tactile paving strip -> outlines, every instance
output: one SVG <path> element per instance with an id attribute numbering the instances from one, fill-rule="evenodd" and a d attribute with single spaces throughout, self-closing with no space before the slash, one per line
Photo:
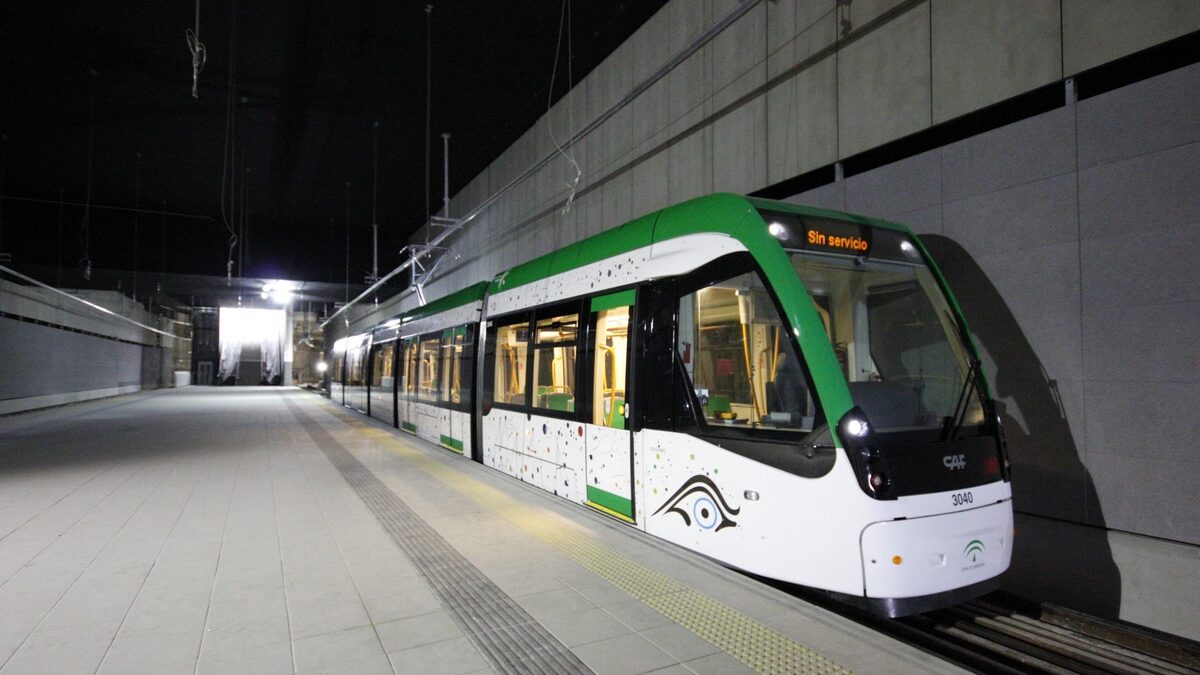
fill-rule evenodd
<path id="1" fill-rule="evenodd" d="M 503 673 L 591 673 L 585 664 L 445 540 L 377 477 L 294 402 L 285 397 L 284 401 L 305 430 L 405 553 L 410 557 L 456 622 L 497 671 Z"/>
<path id="2" fill-rule="evenodd" d="M 686 586 L 672 578 L 612 550 L 590 537 L 550 518 L 543 509 L 531 507 L 400 441 L 394 435 L 371 427 L 339 411 L 337 416 L 361 431 L 391 445 L 406 460 L 551 546 L 585 568 L 635 597 L 673 621 L 759 672 L 766 673 L 850 673 L 848 669 L 809 648 L 725 605 Z"/>

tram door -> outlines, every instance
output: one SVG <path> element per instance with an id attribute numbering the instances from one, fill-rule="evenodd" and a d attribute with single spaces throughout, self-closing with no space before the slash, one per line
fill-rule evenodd
<path id="1" fill-rule="evenodd" d="M 632 309 L 636 292 L 632 290 L 591 298 L 590 305 L 589 349 L 592 359 L 591 410 L 587 412 L 588 430 L 586 444 L 587 503 L 593 507 L 631 522 L 634 518 L 632 447 L 626 407 Z"/>

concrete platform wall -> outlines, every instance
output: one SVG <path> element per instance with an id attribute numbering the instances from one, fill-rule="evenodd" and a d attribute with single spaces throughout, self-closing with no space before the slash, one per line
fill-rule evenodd
<path id="1" fill-rule="evenodd" d="M 0 281 L 0 405 L 1 415 L 171 385 L 172 350 L 171 339 L 160 341 L 154 333 L 107 317 L 94 310 L 42 289 Z M 87 300 L 111 309 L 135 315 L 136 319 L 150 326 L 155 319 L 116 292 L 88 292 Z"/>
<path id="2" fill-rule="evenodd" d="M 1200 269 L 1192 259 L 1200 247 L 1200 199 L 1194 187 L 1200 172 L 1200 65 L 1193 65 L 795 196 L 794 201 L 880 216 L 909 224 L 930 244 L 958 297 L 985 354 L 985 373 L 1004 407 L 1014 466 L 1015 507 L 1025 516 L 1019 521 L 1013 587 L 1035 589 L 1063 602 L 1199 638 L 1200 625 L 1192 614 L 1200 595 L 1175 581 L 1200 577 L 1200 512 L 1188 476 L 1200 471 L 1200 427 L 1193 412 L 1200 406 Z"/>
<path id="3" fill-rule="evenodd" d="M 989 379 L 1004 402 L 1014 450 L 1020 549 L 1012 578 L 1013 587 L 1045 591 L 1050 599 L 1200 638 L 1200 622 L 1185 609 L 1196 603 L 1168 580 L 1200 577 L 1200 519 L 1190 480 L 1197 468 L 1200 336 L 1200 278 L 1190 252 L 1200 251 L 1200 198 L 1194 190 L 1200 135 L 1194 104 L 1200 97 L 1200 67 L 1191 66 L 797 195 L 796 200 L 901 220 L 927 235 L 957 289 L 985 351 Z M 845 159 L 1017 95 L 1200 29 L 1200 3 L 1163 0 L 1013 0 L 1001 3 L 952 0 L 759 1 L 744 16 L 568 151 L 584 170 L 571 211 L 560 213 L 575 171 L 563 156 L 499 200 L 451 242 L 452 255 L 425 293 L 434 298 L 656 208 L 713 191 L 751 192 Z M 592 119 L 736 5 L 735 0 L 673 0 L 453 199 L 452 214 L 463 214 L 555 148 L 554 140 Z"/>

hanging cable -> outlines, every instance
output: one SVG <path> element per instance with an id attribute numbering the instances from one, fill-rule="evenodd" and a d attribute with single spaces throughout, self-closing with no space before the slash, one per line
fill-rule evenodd
<path id="1" fill-rule="evenodd" d="M 186 29 L 186 40 L 188 48 L 192 56 L 193 82 L 192 97 L 198 99 L 198 76 L 205 66 L 207 55 L 205 45 L 199 40 L 200 30 L 200 0 L 196 0 L 194 28 Z"/>
<path id="2" fill-rule="evenodd" d="M 430 207 L 430 176 L 431 132 L 432 41 L 432 29 L 431 16 L 433 8 L 432 3 L 425 6 L 427 39 L 426 44 L 426 73 L 425 140 L 425 182 L 424 189 L 426 218 L 428 222 L 431 216 Z M 431 226 L 426 226 L 426 243 L 429 242 Z"/>
<path id="3" fill-rule="evenodd" d="M 568 138 L 573 137 L 573 112 L 571 102 L 571 96 L 573 85 L 571 79 L 571 61 L 572 63 L 570 28 L 570 0 L 564 0 L 560 14 L 560 23 L 554 61 L 547 102 L 547 125 L 551 140 L 560 154 L 567 159 L 575 170 L 575 175 L 572 181 L 565 182 L 565 186 L 570 190 L 567 200 L 561 213 L 565 216 L 569 211 L 573 202 L 582 173 L 581 169 L 572 152 L 565 150 L 554 135 L 552 121 L 549 114 L 553 100 L 554 86 L 557 74 L 557 67 L 563 39 L 564 25 L 566 30 L 568 43 L 567 50 L 568 90 L 564 98 L 568 113 Z"/>
<path id="4" fill-rule="evenodd" d="M 231 192 L 233 187 L 230 153 L 235 135 L 234 99 L 235 93 L 236 23 L 236 2 L 231 2 L 230 37 L 230 47 L 228 73 L 228 93 L 222 169 L 221 196 L 220 203 L 222 219 L 229 234 L 229 243 L 226 268 L 227 276 L 227 286 L 231 284 L 234 261 L 233 252 L 238 243 L 238 235 L 232 224 L 233 201 L 226 205 L 227 183 Z"/>
<path id="5" fill-rule="evenodd" d="M 90 208 L 92 189 L 94 150 L 96 78 L 97 70 L 89 69 L 91 81 L 89 117 L 88 159 L 85 202 L 82 226 L 83 257 L 80 262 L 83 268 L 83 276 L 85 280 L 91 280 L 92 262 L 90 258 Z"/>

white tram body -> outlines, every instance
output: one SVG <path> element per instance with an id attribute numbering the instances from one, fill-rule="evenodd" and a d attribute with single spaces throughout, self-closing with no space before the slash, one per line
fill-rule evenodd
<path id="1" fill-rule="evenodd" d="M 369 347 L 357 336 L 336 343 L 346 356 L 344 388 L 346 404 L 351 406 L 351 357 L 358 350 L 365 374 L 373 416 L 533 485 L 746 572 L 831 592 L 837 598 L 892 615 L 921 611 L 978 595 L 990 589 L 1011 561 L 1013 526 L 1006 448 L 964 321 L 940 275 L 917 239 L 901 226 L 854 216 L 722 194 L 674 206 L 507 271 L 493 279 L 377 327 Z M 377 414 L 390 401 L 395 412 Z"/>

